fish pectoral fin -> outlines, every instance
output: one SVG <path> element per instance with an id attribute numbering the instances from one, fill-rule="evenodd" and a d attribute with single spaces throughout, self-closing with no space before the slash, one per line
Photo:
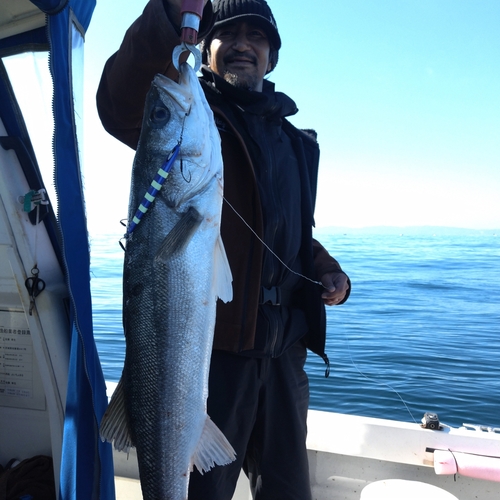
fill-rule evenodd
<path id="1" fill-rule="evenodd" d="M 235 460 L 236 454 L 233 448 L 227 439 L 217 426 L 213 422 L 207 414 L 201 437 L 192 458 L 192 462 L 196 467 L 200 473 L 207 472 L 216 465 L 226 465 Z"/>
<path id="2" fill-rule="evenodd" d="M 200 225 L 203 219 L 199 212 L 193 207 L 189 207 L 187 211 L 183 214 L 180 219 L 164 239 L 155 257 L 155 262 L 167 262 L 171 257 L 185 248 Z"/>
<path id="3" fill-rule="evenodd" d="M 133 445 L 129 430 L 125 407 L 125 402 L 122 378 L 114 391 L 108 407 L 102 418 L 100 426 L 100 436 L 102 441 L 113 443 L 116 450 L 128 452 Z"/>
<path id="4" fill-rule="evenodd" d="M 232 278 L 232 274 L 222 239 L 220 234 L 215 245 L 214 266 L 214 291 L 216 296 L 226 303 L 231 301 L 233 297 Z"/>

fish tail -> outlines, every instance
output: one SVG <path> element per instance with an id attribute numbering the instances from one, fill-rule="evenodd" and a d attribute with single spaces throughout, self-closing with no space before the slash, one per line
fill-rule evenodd
<path id="1" fill-rule="evenodd" d="M 125 407 L 124 393 L 122 380 L 121 378 L 113 394 L 109 405 L 101 421 L 100 428 L 100 436 L 102 441 L 113 443 L 116 450 L 128 452 L 133 445 L 130 433 Z"/>
<path id="2" fill-rule="evenodd" d="M 213 422 L 207 414 L 204 426 L 203 431 L 193 456 L 192 462 L 201 473 L 207 472 L 216 465 L 227 465 L 236 459 L 236 453 L 227 439 L 217 426 Z"/>

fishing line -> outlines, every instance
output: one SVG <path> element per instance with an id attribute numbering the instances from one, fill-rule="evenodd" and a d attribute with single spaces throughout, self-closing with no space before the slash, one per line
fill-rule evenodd
<path id="1" fill-rule="evenodd" d="M 324 286 L 321 282 L 315 281 L 301 274 L 294 271 L 282 261 L 279 257 L 258 235 L 253 229 L 224 196 L 224 201 L 244 223 L 263 245 L 284 267 L 294 274 L 299 276 L 315 284 L 318 284 L 324 287 Z M 346 332 L 345 334 L 349 356 L 352 364 L 359 374 L 368 380 L 377 384 L 386 386 L 397 395 L 405 407 L 414 422 L 418 423 L 407 404 L 397 390 L 388 384 L 369 377 L 362 372 L 355 363 L 351 353 L 349 339 Z"/>
<path id="2" fill-rule="evenodd" d="M 344 332 L 348 350 L 348 353 L 352 364 L 359 374 L 368 380 L 377 384 L 385 386 L 392 390 L 399 398 L 415 423 L 419 423 L 415 418 L 412 413 L 409 407 L 404 400 L 397 390 L 390 385 L 386 383 L 370 377 L 364 374 L 358 367 L 354 361 L 351 352 L 350 346 L 349 339 L 346 332 Z"/>
<path id="3" fill-rule="evenodd" d="M 307 280 L 314 284 L 319 285 L 326 289 L 322 282 L 314 280 L 310 278 L 291 269 L 259 236 L 254 230 L 229 202 L 224 196 L 223 199 L 225 202 L 243 222 L 250 230 L 267 250 L 289 271 L 294 274 Z"/>

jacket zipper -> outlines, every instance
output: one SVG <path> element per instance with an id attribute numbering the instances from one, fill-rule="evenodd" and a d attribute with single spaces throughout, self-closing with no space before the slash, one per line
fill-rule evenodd
<path id="1" fill-rule="evenodd" d="M 279 225 L 279 210 L 280 206 L 278 198 L 276 195 L 275 186 L 277 182 L 276 177 L 276 163 L 275 156 L 271 147 L 269 146 L 268 135 L 264 134 L 263 146 L 265 147 L 265 157 L 267 157 L 267 166 L 265 178 L 266 185 L 269 187 L 268 194 L 270 195 L 268 200 L 271 210 L 267 210 L 267 221 L 265 227 L 265 234 L 270 238 L 266 242 L 274 251 L 274 245 Z M 269 314 L 269 324 L 271 341 L 270 348 L 270 354 L 274 357 L 279 334 L 279 322 L 275 314 Z M 266 272 L 269 268 L 269 273 L 266 277 L 267 284 L 272 287 L 272 282 L 276 274 L 276 264 L 274 260 L 268 256 L 267 260 Z M 265 118 L 262 118 L 263 123 L 265 123 Z"/>

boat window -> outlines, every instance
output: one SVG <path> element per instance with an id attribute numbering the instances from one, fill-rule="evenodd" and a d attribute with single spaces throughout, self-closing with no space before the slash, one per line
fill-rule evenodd
<path id="1" fill-rule="evenodd" d="M 53 83 L 49 68 L 49 52 L 30 52 L 4 57 L 3 61 L 26 125 L 33 146 L 44 184 L 54 211 L 57 216 L 57 200 L 54 182 L 54 166 L 53 143 L 54 126 L 53 111 Z M 78 139 L 76 144 L 81 155 L 83 144 L 83 50 L 84 42 L 80 31 L 77 26 L 73 24 L 72 37 L 72 76 L 74 116 Z"/>
<path id="2" fill-rule="evenodd" d="M 52 96 L 53 87 L 48 64 L 48 52 L 29 52 L 2 58 L 21 111 L 34 149 L 46 190 L 55 212 L 57 208 L 53 178 L 53 167 L 54 163 L 52 150 L 53 130 Z"/>

